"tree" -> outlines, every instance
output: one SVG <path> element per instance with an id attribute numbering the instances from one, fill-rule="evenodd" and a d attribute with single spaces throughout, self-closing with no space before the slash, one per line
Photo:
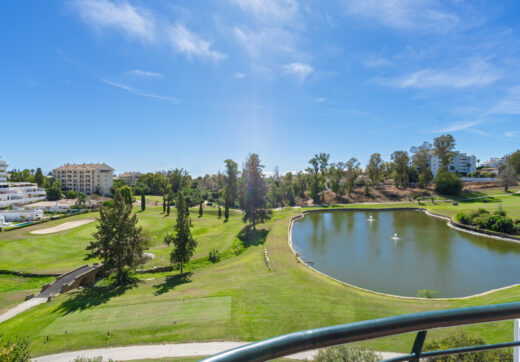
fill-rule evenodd
<path id="1" fill-rule="evenodd" d="M 322 178 L 325 178 L 328 168 L 328 162 L 331 154 L 321 153 L 319 155 L 315 155 L 315 157 L 317 157 Z"/>
<path id="2" fill-rule="evenodd" d="M 86 204 L 87 196 L 85 193 L 79 192 L 77 196 L 77 200 L 75 206 L 80 207 L 80 208 L 85 206 Z"/>
<path id="3" fill-rule="evenodd" d="M 433 178 L 433 176 L 429 167 L 429 161 L 432 149 L 432 145 L 428 142 L 424 142 L 421 146 L 415 146 L 411 148 L 412 158 L 412 162 L 417 168 L 419 173 L 418 178 L 418 182 L 421 187 L 426 188 L 430 183 Z"/>
<path id="4" fill-rule="evenodd" d="M 163 213 L 166 213 L 166 195 L 163 194 Z"/>
<path id="5" fill-rule="evenodd" d="M 505 191 L 507 192 L 509 189 L 509 187 L 516 185 L 517 180 L 515 171 L 512 164 L 511 163 L 510 158 L 508 158 L 505 164 L 500 167 L 499 170 L 497 177 L 501 181 Z"/>
<path id="6" fill-rule="evenodd" d="M 145 211 L 146 207 L 145 190 L 143 189 L 141 189 L 141 210 L 144 211 Z"/>
<path id="7" fill-rule="evenodd" d="M 517 151 L 510 155 L 508 160 L 509 162 L 516 174 L 520 175 L 520 150 L 517 150 Z"/>
<path id="8" fill-rule="evenodd" d="M 218 211 L 218 219 L 220 219 L 222 215 L 221 211 L 221 207 L 219 204 Z"/>
<path id="9" fill-rule="evenodd" d="M 199 208 L 199 217 L 202 217 L 203 215 L 203 202 L 201 202 Z"/>
<path id="10" fill-rule="evenodd" d="M 130 205 L 132 205 L 132 204 L 134 200 L 133 195 L 133 191 L 130 187 L 125 185 L 117 189 L 123 198 L 125 202 L 126 203 Z"/>
<path id="11" fill-rule="evenodd" d="M 164 239 L 165 244 L 169 245 L 173 244 L 174 247 L 170 254 L 170 261 L 177 266 L 180 267 L 181 278 L 183 275 L 183 265 L 189 262 L 197 245 L 197 243 L 191 234 L 189 217 L 185 215 L 186 202 L 182 192 L 178 192 L 176 201 L 177 215 L 177 221 L 174 227 L 174 234 L 167 234 Z"/>
<path id="12" fill-rule="evenodd" d="M 229 218 L 229 208 L 227 204 L 225 206 L 225 210 L 224 215 L 226 223 L 227 222 Z"/>
<path id="13" fill-rule="evenodd" d="M 224 200 L 225 204 L 228 208 L 234 206 L 237 195 L 237 181 L 238 167 L 237 163 L 230 159 L 225 160 L 226 168 L 226 177 L 227 175 L 226 185 L 224 189 Z"/>
<path id="14" fill-rule="evenodd" d="M 457 195 L 461 192 L 462 188 L 462 183 L 457 175 L 449 172 L 445 167 L 441 167 L 438 172 L 435 178 L 435 189 L 439 194 L 448 195 Z"/>
<path id="15" fill-rule="evenodd" d="M 252 225 L 254 230 L 256 230 L 256 223 L 262 221 L 267 218 L 267 213 L 265 209 L 266 195 L 266 187 L 264 178 L 262 172 L 263 165 L 261 165 L 259 156 L 254 153 L 249 155 L 245 165 L 244 174 L 246 186 L 245 191 L 246 193 L 245 198 L 244 221 L 249 221 Z"/>
<path id="16" fill-rule="evenodd" d="M 166 213 L 168 217 L 170 214 L 170 208 L 172 204 L 174 197 L 174 195 L 172 191 L 170 190 L 166 198 Z"/>
<path id="17" fill-rule="evenodd" d="M 37 168 L 34 178 L 35 182 L 37 183 L 38 187 L 42 187 L 44 184 L 44 176 L 43 176 L 41 168 Z"/>
<path id="18" fill-rule="evenodd" d="M 401 187 L 399 186 L 406 187 L 408 184 L 408 168 L 410 160 L 407 151 L 395 151 L 391 156 L 392 163 L 394 174 L 394 180 L 396 187 Z"/>
<path id="19" fill-rule="evenodd" d="M 61 183 L 59 179 L 56 179 L 52 185 L 53 186 L 49 187 L 46 191 L 48 201 L 57 201 L 61 199 L 62 197 L 61 187 Z"/>
<path id="20" fill-rule="evenodd" d="M 132 208 L 131 204 L 126 203 L 121 193 L 116 190 L 112 207 L 101 206 L 100 215 L 98 219 L 97 231 L 93 235 L 94 239 L 87 247 L 87 259 L 94 258 L 100 258 L 104 268 L 108 271 L 116 273 L 116 279 L 118 284 L 123 284 L 129 282 L 128 277 L 127 268 L 134 269 L 139 263 L 144 250 L 147 244 L 147 240 L 142 232 L 142 228 L 137 226 L 138 220 L 136 215 L 132 213 Z"/>
<path id="21" fill-rule="evenodd" d="M 350 195 L 354 187 L 355 183 L 356 180 L 359 175 L 359 163 L 356 158 L 351 158 L 346 164 L 346 188 L 349 195 Z"/>
<path id="22" fill-rule="evenodd" d="M 381 179 L 383 172 L 383 167 L 384 163 L 379 153 L 375 153 L 370 156 L 370 159 L 366 169 L 366 171 L 370 180 L 372 184 L 372 185 L 376 185 Z"/>
<path id="23" fill-rule="evenodd" d="M 308 163 L 312 166 L 308 168 L 307 167 L 307 171 L 313 175 L 313 178 L 311 184 L 310 195 L 314 203 L 320 202 L 320 197 L 321 187 L 319 175 L 320 165 L 320 160 L 318 155 L 315 155 Z"/>
<path id="24" fill-rule="evenodd" d="M 434 139 L 434 143 L 433 152 L 440 160 L 442 166 L 448 168 L 452 160 L 455 155 L 454 149 L 456 144 L 453 135 L 447 134 L 438 137 Z"/>

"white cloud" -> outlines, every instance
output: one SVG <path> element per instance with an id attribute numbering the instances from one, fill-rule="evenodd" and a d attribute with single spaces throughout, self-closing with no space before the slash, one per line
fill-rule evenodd
<path id="1" fill-rule="evenodd" d="M 138 69 L 133 69 L 135 70 L 128 71 L 124 74 L 142 77 L 153 78 L 164 78 L 164 76 L 160 73 L 148 71 L 146 71 Z"/>
<path id="2" fill-rule="evenodd" d="M 277 21 L 285 21 L 291 19 L 298 11 L 298 3 L 294 0 L 230 0 L 240 7 L 244 11 L 252 14 L 261 20 L 270 22 Z"/>
<path id="3" fill-rule="evenodd" d="M 145 9 L 135 7 L 124 1 L 115 3 L 105 0 L 74 0 L 71 3 L 73 9 L 77 10 L 84 21 L 98 31 L 102 31 L 106 29 L 112 29 L 120 31 L 129 37 L 137 38 L 143 41 L 152 41 L 155 37 L 155 25 L 153 17 L 150 12 Z"/>
<path id="4" fill-rule="evenodd" d="M 480 87 L 489 85 L 496 82 L 503 77 L 502 72 L 498 70 L 487 62 L 482 60 L 476 60 L 448 69 L 437 69 L 427 68 L 396 78 L 375 78 L 376 81 L 382 84 L 393 86 L 400 88 L 457 88 Z"/>
<path id="5" fill-rule="evenodd" d="M 284 55 L 299 55 L 299 52 L 294 45 L 296 40 L 293 34 L 281 28 L 273 28 L 265 27 L 258 31 L 254 31 L 244 27 L 235 27 L 231 30 L 233 35 L 244 48 L 249 55 L 253 58 L 260 58 L 265 61 L 270 57 Z"/>
<path id="6" fill-rule="evenodd" d="M 485 121 L 479 120 L 481 121 L 471 121 L 455 122 L 439 130 L 434 131 L 434 133 L 448 133 L 457 131 L 461 131 L 471 129 L 475 126 L 484 122 Z"/>
<path id="7" fill-rule="evenodd" d="M 435 31 L 446 32 L 455 26 L 460 22 L 460 18 L 454 13 L 447 10 L 439 1 L 433 0 L 343 0 L 349 14 L 375 20 L 387 26 L 402 29 L 419 29 L 429 31 Z"/>
<path id="8" fill-rule="evenodd" d="M 313 67 L 308 64 L 295 62 L 283 66 L 284 69 L 287 74 L 293 75 L 297 77 L 300 81 L 303 81 L 309 74 L 313 72 Z"/>
<path id="9" fill-rule="evenodd" d="M 326 101 L 326 99 L 321 97 L 319 98 L 315 98 L 314 101 L 318 103 L 322 103 L 322 102 Z"/>
<path id="10" fill-rule="evenodd" d="M 508 131 L 504 133 L 504 137 L 505 136 L 509 138 L 513 138 L 518 136 L 517 135 L 518 131 Z"/>
<path id="11" fill-rule="evenodd" d="M 101 81 L 111 86 L 125 90 L 136 95 L 158 99 L 168 101 L 176 104 L 180 103 L 180 100 L 172 97 L 158 95 L 139 90 L 122 83 L 116 82 L 111 81 L 103 78 L 100 78 Z"/>
<path id="12" fill-rule="evenodd" d="M 506 96 L 498 102 L 490 113 L 494 114 L 498 113 L 499 114 L 511 114 L 515 115 L 520 114 L 520 86 L 516 86 L 509 89 Z"/>
<path id="13" fill-rule="evenodd" d="M 238 72 L 234 74 L 233 73 L 233 78 L 241 79 L 245 77 L 245 74 L 243 73 Z"/>
<path id="14" fill-rule="evenodd" d="M 217 61 L 224 59 L 228 56 L 216 50 L 211 49 L 211 42 L 203 39 L 198 35 L 192 32 L 183 25 L 181 24 L 177 24 L 168 28 L 168 33 L 172 46 L 180 52 L 185 54 L 190 57 L 195 56 L 203 58 L 208 58 Z"/>
<path id="15" fill-rule="evenodd" d="M 370 57 L 370 58 L 367 59 L 362 63 L 366 66 L 364 67 L 373 68 L 377 68 L 384 67 L 392 65 L 392 62 L 386 59 Z"/>

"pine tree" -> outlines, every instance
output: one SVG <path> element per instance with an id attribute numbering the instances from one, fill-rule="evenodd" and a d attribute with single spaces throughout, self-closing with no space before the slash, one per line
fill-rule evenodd
<path id="1" fill-rule="evenodd" d="M 141 190 L 141 210 L 144 211 L 145 211 L 146 207 L 145 193 L 144 190 L 145 189 Z"/>
<path id="2" fill-rule="evenodd" d="M 254 229 L 252 230 L 256 230 L 256 223 L 265 220 L 267 217 L 267 212 L 265 208 L 267 190 L 264 178 L 262 172 L 263 165 L 260 164 L 260 160 L 257 154 L 250 154 L 245 166 L 244 173 L 246 184 L 245 206 L 244 215 L 244 221 L 249 221 Z"/>
<path id="3" fill-rule="evenodd" d="M 230 206 L 226 205 L 224 207 L 224 220 L 227 221 L 228 221 L 229 217 L 229 207 Z"/>
<path id="4" fill-rule="evenodd" d="M 44 179 L 41 168 L 37 168 L 34 178 L 36 183 L 37 183 L 38 187 L 42 187 L 44 183 Z"/>
<path id="5" fill-rule="evenodd" d="M 137 226 L 138 220 L 136 214 L 132 214 L 132 208 L 131 204 L 126 203 L 120 192 L 117 189 L 114 198 L 113 207 L 102 206 L 100 212 L 99 223 L 97 227 L 97 231 L 93 234 L 94 239 L 87 247 L 87 258 L 99 258 L 102 262 L 104 268 L 109 271 L 115 271 L 118 284 L 122 284 L 128 281 L 128 277 L 127 268 L 135 269 L 138 264 L 146 246 L 146 240 L 142 233 L 142 228 Z"/>
<path id="6" fill-rule="evenodd" d="M 163 213 L 167 212 L 166 211 L 166 197 L 167 196 L 163 195 Z"/>
<path id="7" fill-rule="evenodd" d="M 203 203 L 201 200 L 199 208 L 199 217 L 202 217 L 203 215 Z"/>
<path id="8" fill-rule="evenodd" d="M 174 234 L 167 234 L 164 239 L 164 242 L 168 245 L 174 244 L 174 248 L 170 254 L 170 261 L 180 267 L 181 278 L 183 275 L 183 265 L 189 262 L 198 243 L 193 238 L 191 234 L 189 217 L 187 217 L 184 211 L 186 207 L 186 201 L 183 197 L 182 192 L 178 192 L 178 196 L 176 201 L 177 215 L 177 222 L 174 228 L 175 232 Z"/>
<path id="9" fill-rule="evenodd" d="M 221 211 L 221 207 L 219 204 L 218 213 L 218 219 L 220 219 L 222 215 Z"/>

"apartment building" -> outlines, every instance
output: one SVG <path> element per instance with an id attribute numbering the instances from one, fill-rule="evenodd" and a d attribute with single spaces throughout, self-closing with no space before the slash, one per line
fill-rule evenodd
<path id="1" fill-rule="evenodd" d="M 507 156 L 502 156 L 504 157 L 496 158 L 492 158 L 486 161 L 482 162 L 481 166 L 491 168 L 497 168 L 506 163 L 507 159 Z"/>
<path id="2" fill-rule="evenodd" d="M 82 164 L 66 164 L 53 170 L 53 177 L 61 182 L 61 188 L 64 190 L 72 190 L 89 194 L 98 193 L 102 195 L 108 195 L 112 192 L 110 190 L 113 184 L 113 175 L 114 169 L 104 163 L 86 163 Z"/>
<path id="3" fill-rule="evenodd" d="M 140 172 L 126 172 L 119 175 L 118 175 L 117 179 L 120 180 L 124 180 L 127 185 L 131 186 L 135 186 L 139 177 L 142 175 Z"/>
<path id="4" fill-rule="evenodd" d="M 0 208 L 16 205 L 21 205 L 46 199 L 46 193 L 44 189 L 37 186 L 37 184 L 26 182 L 7 182 L 7 168 L 8 164 L 3 160 L 0 159 Z"/>
<path id="5" fill-rule="evenodd" d="M 457 172 L 461 174 L 470 174 L 476 172 L 476 163 L 477 159 L 475 155 L 468 155 L 465 153 L 456 152 L 448 168 L 449 172 Z M 434 177 L 436 176 L 439 170 L 442 165 L 441 160 L 436 156 L 430 153 L 429 162 L 429 166 Z"/>

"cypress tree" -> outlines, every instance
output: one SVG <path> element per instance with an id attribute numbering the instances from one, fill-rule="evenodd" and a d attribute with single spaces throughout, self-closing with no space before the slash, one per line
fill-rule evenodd
<path id="1" fill-rule="evenodd" d="M 229 217 L 229 207 L 226 203 L 225 207 L 225 211 L 224 213 L 225 219 L 225 221 L 228 221 Z"/>
<path id="2" fill-rule="evenodd" d="M 144 211 L 145 211 L 146 205 L 145 194 L 144 190 L 142 190 L 141 197 L 141 210 Z"/>
<path id="3" fill-rule="evenodd" d="M 203 203 L 201 200 L 199 208 L 199 217 L 202 217 L 203 215 Z"/>
<path id="4" fill-rule="evenodd" d="M 167 196 L 163 195 L 163 213 L 167 212 L 166 211 L 166 197 Z"/>
<path id="5" fill-rule="evenodd" d="M 170 255 L 170 261 L 180 267 L 181 278 L 183 275 L 183 265 L 189 262 L 198 243 L 192 237 L 190 229 L 190 219 L 184 213 L 186 202 L 181 192 L 179 192 L 176 202 L 177 214 L 177 222 L 174 228 L 176 234 L 167 234 L 164 239 L 164 241 L 167 245 L 174 244 L 174 248 Z"/>
<path id="6" fill-rule="evenodd" d="M 218 219 L 220 219 L 222 215 L 221 210 L 221 208 L 219 204 L 218 213 Z"/>

